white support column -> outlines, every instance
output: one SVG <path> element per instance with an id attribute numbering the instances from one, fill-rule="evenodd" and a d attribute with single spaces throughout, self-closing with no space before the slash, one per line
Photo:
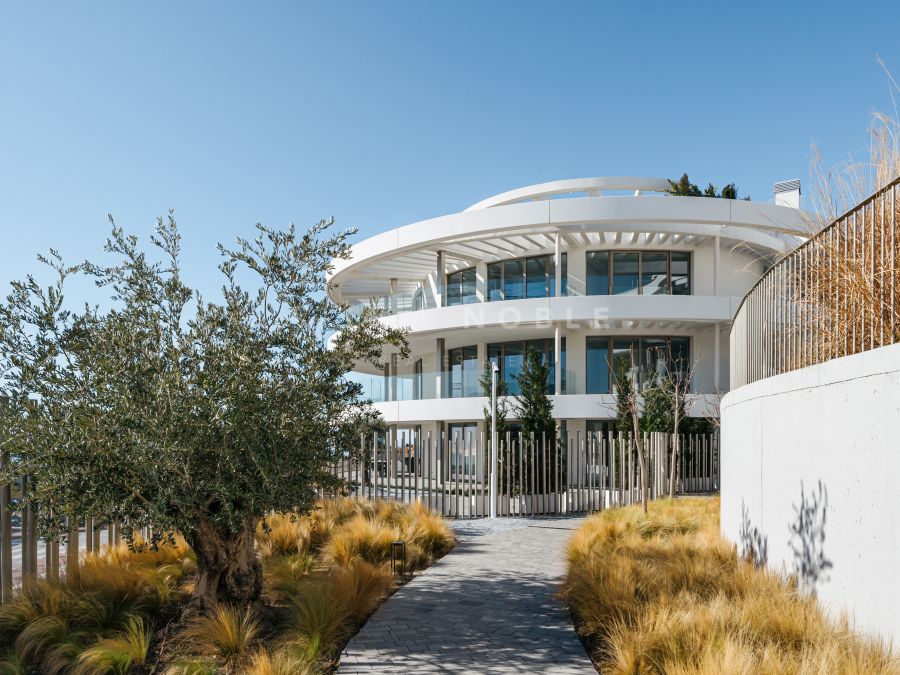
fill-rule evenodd
<path id="1" fill-rule="evenodd" d="M 397 291 L 397 278 L 390 278 L 390 298 L 389 305 L 390 313 L 396 314 L 398 310 Z"/>
<path id="2" fill-rule="evenodd" d="M 435 398 L 438 399 L 444 398 L 443 394 L 444 384 L 444 363 L 445 341 L 443 338 L 437 338 L 436 342 L 435 363 L 434 367 L 435 373 Z"/>
<path id="3" fill-rule="evenodd" d="M 390 355 L 391 393 L 391 400 L 394 401 L 400 400 L 398 398 L 398 354 L 394 353 Z"/>
<path id="4" fill-rule="evenodd" d="M 555 259 L 554 257 L 555 265 L 555 296 L 560 298 L 561 294 L 562 269 L 561 258 L 561 248 L 560 244 L 561 236 L 559 232 L 556 232 L 555 239 Z"/>
<path id="5" fill-rule="evenodd" d="M 720 326 L 718 322 L 713 324 L 714 355 L 713 353 L 714 363 L 714 392 L 718 393 L 720 389 Z"/>
<path id="6" fill-rule="evenodd" d="M 720 264 L 720 235 L 716 234 L 714 238 L 714 255 L 713 278 L 713 295 L 718 296 L 719 292 Z"/>
<path id="7" fill-rule="evenodd" d="M 445 288 L 446 282 L 445 259 L 445 252 L 440 250 L 437 253 L 435 286 L 436 288 L 436 297 L 435 299 L 437 307 L 443 307 L 444 305 Z"/>
<path id="8" fill-rule="evenodd" d="M 555 373 L 554 389 L 555 395 L 561 395 L 562 382 L 561 361 L 561 330 L 559 322 L 555 323 L 554 342 L 554 375 Z"/>

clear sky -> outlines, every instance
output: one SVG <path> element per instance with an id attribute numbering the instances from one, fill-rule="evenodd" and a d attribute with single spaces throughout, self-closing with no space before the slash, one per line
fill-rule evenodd
<path id="1" fill-rule="evenodd" d="M 799 177 L 807 183 L 812 142 L 820 146 L 829 162 L 863 150 L 871 112 L 892 109 L 888 80 L 875 58 L 879 55 L 900 75 L 900 5 L 896 2 L 498 2 L 198 2 L 185 2 L 8 2 L 0 6 L 0 285 L 35 268 L 34 253 L 55 246 L 74 262 L 98 251 L 107 231 L 108 211 L 129 230 L 146 235 L 157 216 L 173 207 L 185 236 L 187 279 L 206 292 L 217 286 L 215 243 L 251 233 L 254 223 L 305 225 L 330 215 L 364 235 L 463 208 L 491 194 L 551 179 L 607 175 L 676 177 L 686 170 L 698 184 L 737 182 L 742 195 L 769 200 L 773 181 Z"/>

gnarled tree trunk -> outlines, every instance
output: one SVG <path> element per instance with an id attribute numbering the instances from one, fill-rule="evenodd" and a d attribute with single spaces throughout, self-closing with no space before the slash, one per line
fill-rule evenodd
<path id="1" fill-rule="evenodd" d="M 194 592 L 191 604 L 195 609 L 208 610 L 220 603 L 236 605 L 246 605 L 258 599 L 262 590 L 262 568 L 254 547 L 254 534 L 257 522 L 256 518 L 246 520 L 238 532 L 223 532 L 214 527 L 206 518 L 200 518 L 196 527 L 186 537 L 197 557 L 197 572 Z"/>

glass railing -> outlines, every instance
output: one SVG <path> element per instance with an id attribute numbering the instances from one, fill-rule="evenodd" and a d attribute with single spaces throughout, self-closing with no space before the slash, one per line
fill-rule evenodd
<path id="1" fill-rule="evenodd" d="M 477 379 L 466 378 L 461 381 L 448 372 L 441 373 L 442 377 L 438 377 L 439 373 L 433 371 L 416 374 L 403 374 L 392 376 L 377 375 L 358 373 L 350 373 L 349 378 L 362 386 L 362 397 L 376 403 L 396 401 L 430 400 L 440 398 L 444 399 L 481 397 L 486 395 Z M 582 393 L 577 386 L 576 371 L 564 370 L 562 382 L 562 394 Z M 547 390 L 548 394 L 554 393 L 552 380 Z M 511 387 L 512 393 L 516 395 L 516 389 Z"/>
<path id="2" fill-rule="evenodd" d="M 348 312 L 354 316 L 358 315 L 367 307 L 372 306 L 386 314 L 391 315 L 420 310 L 437 308 L 433 297 L 425 295 L 422 291 L 398 293 L 362 300 L 356 300 L 349 302 Z"/>

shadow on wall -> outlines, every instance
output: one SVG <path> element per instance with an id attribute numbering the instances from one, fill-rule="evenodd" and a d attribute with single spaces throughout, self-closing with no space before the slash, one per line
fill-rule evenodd
<path id="1" fill-rule="evenodd" d="M 788 526 L 790 537 L 788 543 L 793 555 L 793 572 L 801 589 L 806 592 L 814 595 L 819 584 L 828 580 L 833 563 L 825 556 L 824 548 L 828 501 L 827 490 L 824 484 L 819 480 L 816 490 L 807 494 L 802 480 L 800 503 L 792 505 L 796 517 Z M 768 537 L 751 523 L 746 505 L 742 499 L 742 517 L 739 535 L 739 551 L 742 558 L 752 562 L 757 569 L 767 566 L 768 561 Z"/>
<path id="2" fill-rule="evenodd" d="M 825 529 L 828 501 L 827 490 L 820 479 L 816 490 L 807 495 L 802 480 L 800 505 L 794 505 L 795 521 L 789 525 L 790 535 L 789 544 L 794 556 L 794 566 L 801 588 L 810 593 L 815 594 L 817 586 L 828 579 L 829 570 L 834 566 L 824 553 Z"/>
<path id="3" fill-rule="evenodd" d="M 768 544 L 767 537 L 756 527 L 751 524 L 748 511 L 746 505 L 742 499 L 742 518 L 739 536 L 740 542 L 740 553 L 741 557 L 752 562 L 757 569 L 764 567 L 767 563 L 768 559 Z"/>

